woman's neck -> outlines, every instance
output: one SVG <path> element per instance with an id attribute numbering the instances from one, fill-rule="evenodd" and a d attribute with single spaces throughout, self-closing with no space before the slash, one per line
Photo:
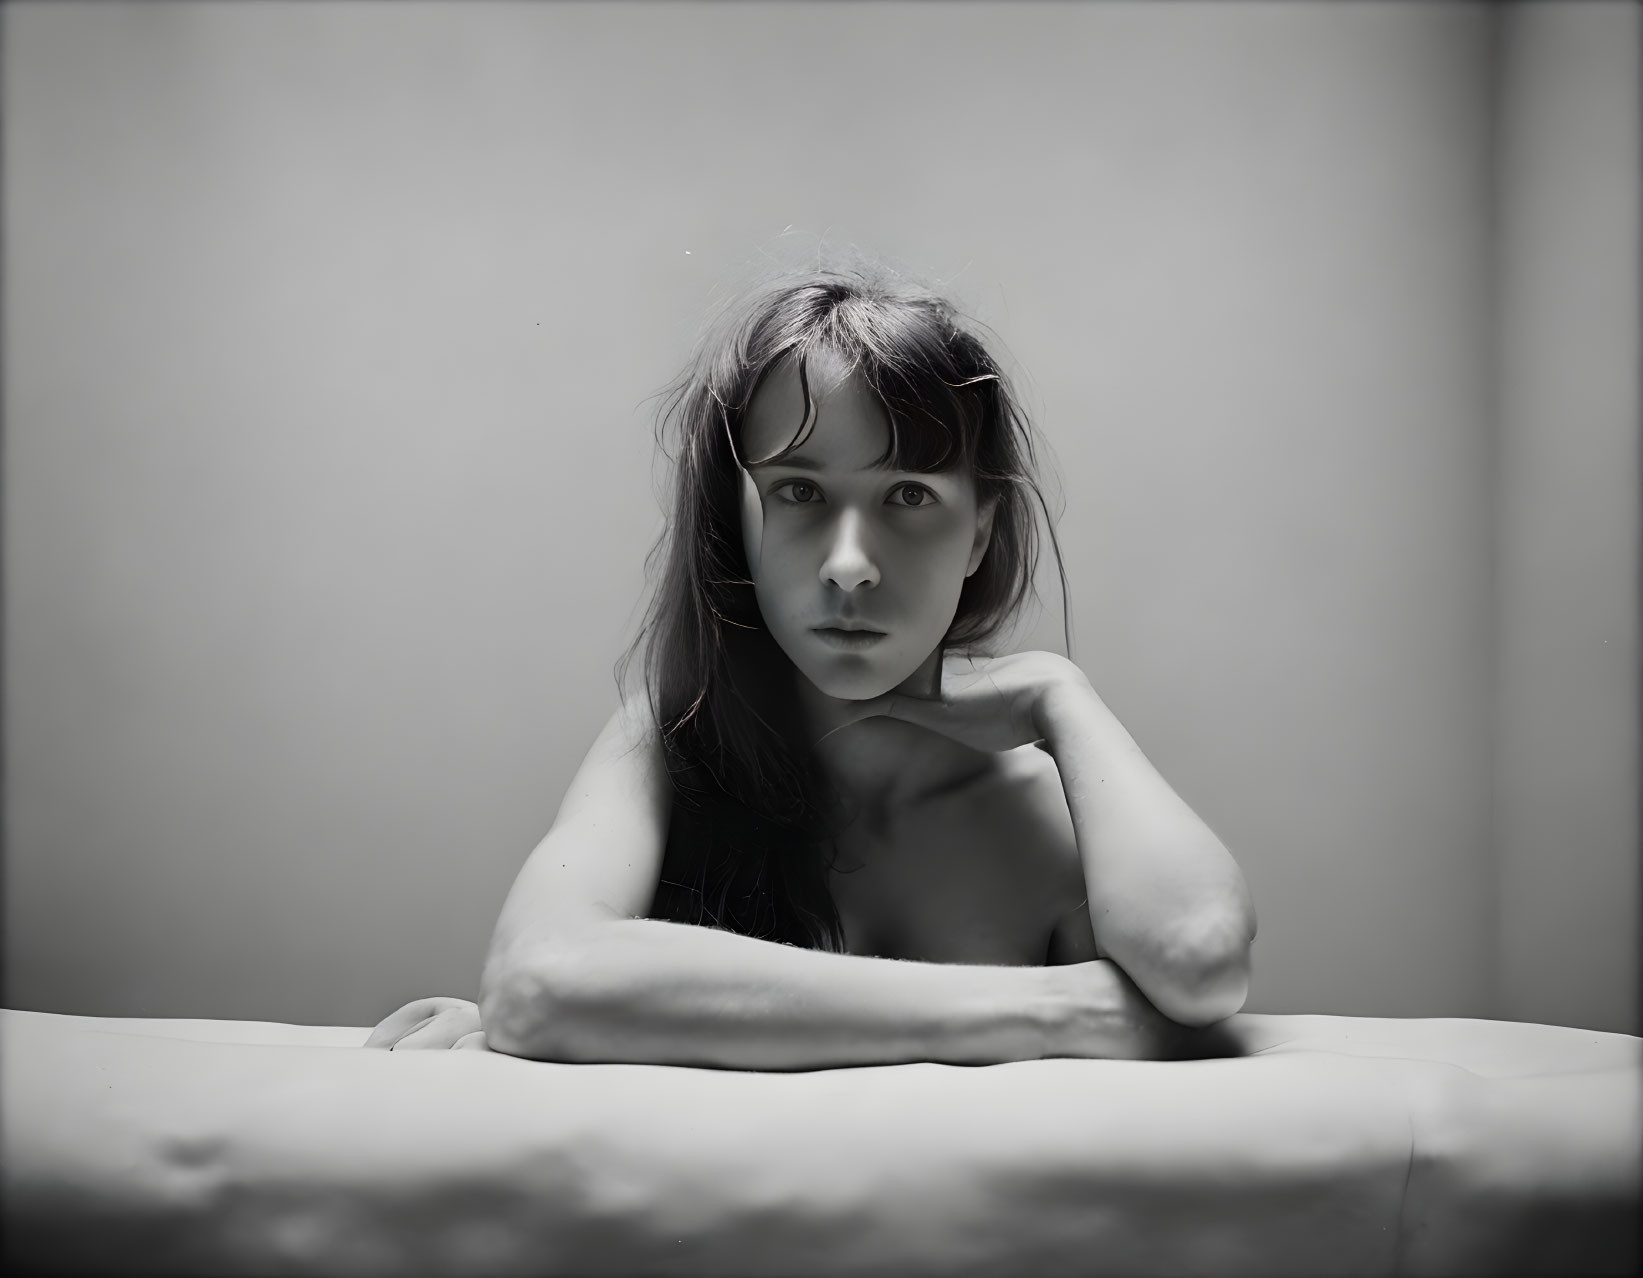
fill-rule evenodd
<path id="1" fill-rule="evenodd" d="M 993 765 L 992 757 L 925 728 L 884 716 L 858 718 L 860 703 L 826 696 L 800 674 L 795 680 L 800 723 L 813 745 L 813 757 L 847 805 L 867 813 L 876 821 L 884 821 L 971 778 Z M 939 649 L 895 690 L 923 697 L 934 695 L 942 654 Z"/>

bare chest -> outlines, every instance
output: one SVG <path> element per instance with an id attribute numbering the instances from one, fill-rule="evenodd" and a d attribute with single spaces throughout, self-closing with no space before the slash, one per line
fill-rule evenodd
<path id="1" fill-rule="evenodd" d="M 840 833 L 838 864 L 829 881 L 850 953 L 938 962 L 1007 965 L 1044 964 L 1054 924 L 1083 897 L 1081 868 L 1053 761 L 1032 748 L 1003 757 L 997 772 L 978 784 L 878 823 L 862 818 Z"/>

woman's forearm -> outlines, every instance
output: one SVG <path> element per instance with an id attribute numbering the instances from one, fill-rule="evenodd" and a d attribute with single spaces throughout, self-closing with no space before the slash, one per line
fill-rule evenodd
<path id="1" fill-rule="evenodd" d="M 487 1041 L 497 1051 L 540 1060 L 646 1063 L 779 1070 L 933 1061 L 960 1064 L 987 1064 L 1057 1055 L 1137 1058 L 1161 1055 L 1153 1013 L 1106 961 L 1051 968 L 933 964 L 810 951 L 701 927 L 649 920 L 619 920 L 587 928 L 571 943 L 521 952 L 487 983 L 481 1008 Z"/>
<path id="2" fill-rule="evenodd" d="M 1071 686 L 1044 700 L 1040 723 L 1060 772 L 1082 860 L 1095 931 L 1104 951 L 1112 956 L 1160 1009 L 1186 1024 L 1207 1024 L 1238 1011 L 1247 990 L 1249 951 L 1255 928 L 1253 905 L 1239 867 L 1222 843 L 1154 768 L 1096 692 L 1086 687 Z"/>

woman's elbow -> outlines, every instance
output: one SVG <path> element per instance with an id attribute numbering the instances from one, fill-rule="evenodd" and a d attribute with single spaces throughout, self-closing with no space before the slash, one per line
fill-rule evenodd
<path id="1" fill-rule="evenodd" d="M 541 948 L 520 955 L 506 964 L 487 964 L 478 1003 L 488 1045 L 500 1053 L 538 1060 L 573 1060 L 574 1046 L 562 1041 L 571 1021 L 564 1010 L 577 1001 L 567 991 L 568 964 L 560 954 Z"/>
<path id="2" fill-rule="evenodd" d="M 481 1024 L 489 1047 L 503 1054 L 536 1059 L 541 1058 L 539 1039 L 541 1026 L 552 1018 L 545 1015 L 543 990 L 530 988 L 537 983 L 527 981 L 520 968 L 504 972 L 487 969 L 478 1000 Z"/>
<path id="3" fill-rule="evenodd" d="M 1196 928 L 1189 951 L 1191 957 L 1186 1016 L 1174 1018 L 1184 1024 L 1199 1027 L 1224 1020 L 1240 1011 L 1247 999 L 1251 980 L 1251 950 L 1258 929 L 1253 900 L 1241 875 L 1237 875 L 1227 906 L 1215 912 L 1215 923 Z"/>
<path id="4" fill-rule="evenodd" d="M 1247 999 L 1250 981 L 1250 970 L 1247 955 L 1242 963 L 1230 962 L 1198 974 L 1196 979 L 1170 997 L 1171 1006 L 1159 1005 L 1159 1010 L 1176 1022 L 1190 1028 L 1201 1028 L 1223 1021 L 1240 1011 Z"/>
<path id="5" fill-rule="evenodd" d="M 1211 935 L 1203 936 L 1183 954 L 1178 953 L 1149 997 L 1163 1014 L 1185 1027 L 1200 1028 L 1222 1021 L 1240 1011 L 1247 999 L 1251 980 L 1251 937 L 1242 927 L 1218 929 Z"/>

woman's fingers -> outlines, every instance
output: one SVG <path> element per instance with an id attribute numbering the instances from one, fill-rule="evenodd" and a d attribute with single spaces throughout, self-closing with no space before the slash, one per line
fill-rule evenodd
<path id="1" fill-rule="evenodd" d="M 1050 653 L 1027 652 L 995 658 L 980 658 L 965 654 L 947 654 L 941 664 L 939 681 L 932 681 L 931 692 L 898 690 L 862 701 L 847 703 L 840 720 L 821 740 L 862 719 L 884 716 L 898 719 L 935 732 L 980 750 L 1003 751 L 1041 739 L 1036 708 L 1051 687 L 1075 677 L 1082 681 L 1084 676 L 1065 659 Z"/>
<path id="2" fill-rule="evenodd" d="M 393 1046 L 394 1050 L 437 1049 L 451 1049 L 461 1038 L 480 1027 L 477 1007 L 471 1003 L 454 1008 L 447 1009 L 401 1037 Z"/>
<path id="3" fill-rule="evenodd" d="M 440 1009 L 434 1005 L 435 999 L 421 999 L 405 1005 L 388 1016 L 375 1027 L 365 1045 L 369 1047 L 388 1046 L 411 1029 L 435 1015 Z"/>
<path id="4" fill-rule="evenodd" d="M 392 1046 L 393 1050 L 442 1049 L 449 1048 L 458 1036 L 457 1028 L 448 1016 L 436 1016 L 402 1036 Z"/>
<path id="5" fill-rule="evenodd" d="M 464 1035 L 453 1044 L 453 1050 L 469 1050 L 490 1051 L 488 1044 L 483 1030 L 475 1030 Z"/>
<path id="6" fill-rule="evenodd" d="M 403 1037 L 443 1012 L 476 1005 L 464 1000 L 443 996 L 436 996 L 412 1001 L 391 1014 L 375 1027 L 363 1046 L 370 1047 L 392 1047 Z"/>
<path id="7" fill-rule="evenodd" d="M 391 1025 L 387 1020 L 373 1029 L 364 1045 L 368 1048 L 392 1048 L 396 1041 L 411 1029 L 426 1022 L 424 1021 L 414 1022 L 411 1026 Z"/>
<path id="8" fill-rule="evenodd" d="M 811 744 L 818 745 L 833 735 L 866 719 L 891 715 L 894 700 L 897 694 L 886 693 L 874 698 L 848 702 L 841 701 L 837 703 L 844 711 L 842 719 Z"/>
<path id="9" fill-rule="evenodd" d="M 948 703 L 917 698 L 903 694 L 891 694 L 887 700 L 887 704 L 881 713 L 887 716 L 940 732 L 949 726 L 952 710 Z"/>
<path id="10" fill-rule="evenodd" d="M 884 714 L 930 730 L 980 750 L 1004 750 L 1034 739 L 1011 691 L 1000 687 L 984 673 L 949 681 L 940 701 L 897 692 Z"/>

